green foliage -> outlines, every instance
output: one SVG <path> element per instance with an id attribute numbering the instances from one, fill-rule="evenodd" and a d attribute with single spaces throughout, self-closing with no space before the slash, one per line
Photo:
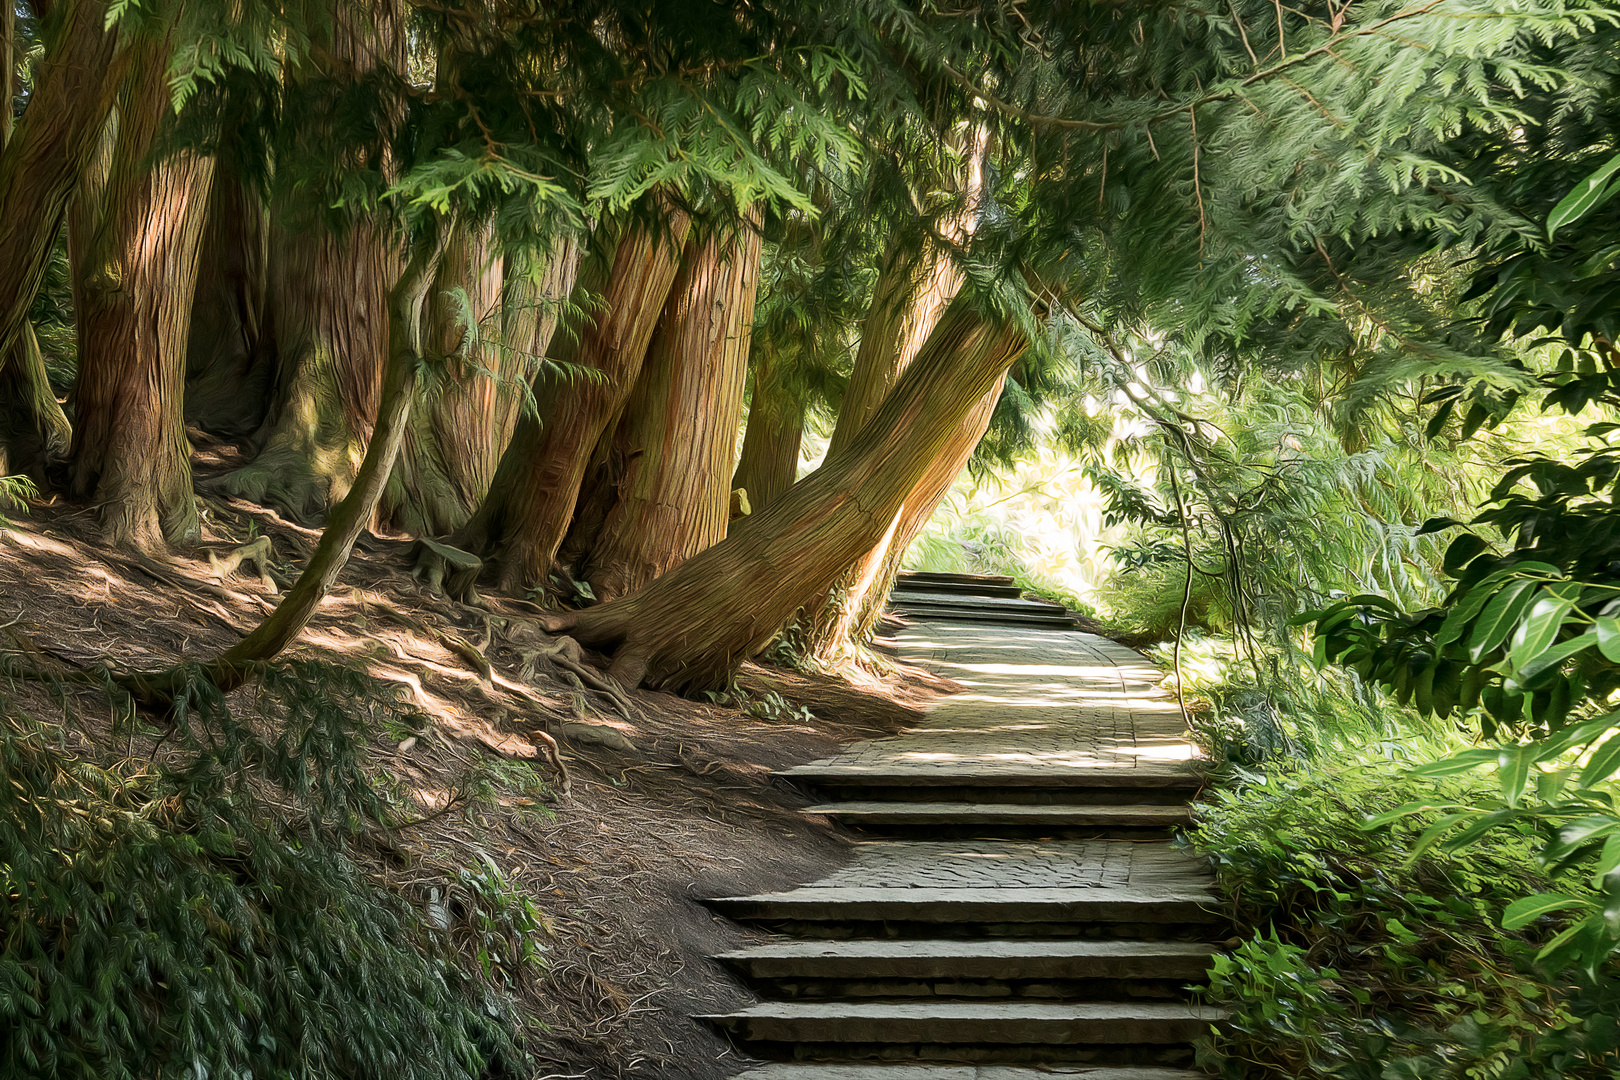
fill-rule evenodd
<path id="1" fill-rule="evenodd" d="M 7 915 L 0 921 L 0 1024 L 9 1033 L 0 1054 L 6 1072 L 61 1077 L 474 1077 L 517 1061 L 506 1005 L 496 993 L 458 970 L 453 954 L 426 933 L 411 906 L 370 880 L 354 859 L 368 832 L 394 815 L 360 763 L 363 734 L 378 716 L 398 708 L 358 673 L 312 662 L 269 668 L 247 718 L 236 715 L 209 683 L 194 678 L 179 697 L 170 729 L 152 757 L 98 762 L 72 755 L 64 745 L 66 728 L 33 720 L 7 702 L 0 717 L 0 867 L 4 870 Z M 510 903 L 489 909 L 487 880 L 463 881 L 485 899 L 485 910 L 510 913 Z M 511 977 L 511 953 L 502 954 L 491 982 Z"/>
<path id="2" fill-rule="evenodd" d="M 1609 1077 L 1620 1064 L 1620 984 L 1609 971 L 1592 978 L 1559 970 L 1549 980 L 1532 959 L 1554 927 L 1527 919 L 1504 929 L 1497 919 L 1504 904 L 1557 882 L 1580 893 L 1580 883 L 1549 877 L 1536 858 L 1536 836 L 1526 824 L 1496 831 L 1463 852 L 1424 844 L 1423 833 L 1440 815 L 1433 809 L 1369 830 L 1366 815 L 1438 794 L 1459 804 L 1490 801 L 1492 786 L 1461 773 L 1436 780 L 1410 773 L 1409 745 L 1388 742 L 1357 757 L 1342 755 L 1317 767 L 1275 770 L 1237 791 L 1222 791 L 1202 810 L 1189 842 L 1208 857 L 1246 941 L 1213 964 L 1208 998 L 1232 1010 L 1233 1024 L 1203 1048 L 1203 1063 L 1234 1079 L 1285 1078 Z"/>
<path id="3" fill-rule="evenodd" d="M 704 696 L 714 703 L 737 708 L 746 715 L 771 722 L 784 723 L 792 722 L 809 723 L 816 719 L 808 706 L 800 705 L 796 706 L 776 690 L 768 690 L 761 694 L 752 694 L 738 686 L 734 685 L 724 692 L 706 691 Z"/>

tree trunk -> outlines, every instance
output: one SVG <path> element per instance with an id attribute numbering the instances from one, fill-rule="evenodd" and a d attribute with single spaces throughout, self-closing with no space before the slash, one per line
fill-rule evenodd
<path id="1" fill-rule="evenodd" d="M 766 510 L 738 523 L 726 540 L 698 554 L 641 591 L 612 603 L 548 618 L 550 629 L 570 632 L 582 643 L 614 653 L 612 673 L 623 682 L 686 691 L 723 685 L 742 661 L 758 652 L 801 605 L 822 594 L 851 563 L 881 539 L 908 498 L 956 436 L 965 418 L 996 386 L 1027 345 L 1027 335 L 1016 321 L 990 322 L 970 303 L 960 300 L 947 311 L 917 358 L 858 436 Z"/>
<path id="2" fill-rule="evenodd" d="M 569 293 L 578 267 L 578 245 L 567 239 L 530 274 L 513 264 L 509 279 L 504 261 L 491 256 L 491 230 L 486 227 L 474 235 L 460 228 L 445 251 L 428 303 L 424 336 L 428 356 L 443 362 L 438 384 L 423 389 L 384 501 L 384 516 L 393 526 L 414 535 L 443 536 L 464 525 L 485 496 L 515 425 L 522 401 L 523 386 L 532 376 L 555 328 L 557 307 Z"/>
<path id="3" fill-rule="evenodd" d="M 843 659 L 843 650 L 852 643 L 868 638 L 875 629 L 908 549 L 956 481 L 988 427 L 1005 380 L 998 380 L 992 390 L 965 416 L 952 437 L 907 498 L 883 538 L 845 573 L 832 594 L 842 600 L 824 609 L 830 618 L 820 639 L 812 644 L 811 655 L 823 665 L 833 666 Z"/>
<path id="4" fill-rule="evenodd" d="M 167 41 L 139 44 L 122 104 L 100 220 L 74 272 L 82 305 L 77 309 L 79 368 L 73 395 L 75 422 L 72 473 L 72 493 L 95 500 L 103 532 L 110 543 L 152 550 L 194 538 L 198 525 L 182 411 L 186 340 L 214 161 L 185 150 L 153 163 L 151 157 L 158 134 L 170 112 L 166 72 L 170 47 Z"/>
<path id="5" fill-rule="evenodd" d="M 804 399 L 788 383 L 784 359 L 769 345 L 756 338 L 753 344 L 753 386 L 742 449 L 731 487 L 745 490 L 753 513 L 758 513 L 779 499 L 796 481 L 806 412 Z"/>
<path id="6" fill-rule="evenodd" d="M 253 462 L 224 478 L 222 487 L 238 496 L 275 505 L 299 520 L 314 521 L 345 496 L 367 451 L 388 355 L 390 285 L 402 274 L 402 251 L 394 228 L 372 217 L 336 231 L 294 217 L 293 206 L 310 198 L 305 192 L 282 192 L 272 199 L 267 302 L 276 369 L 276 395 L 266 423 L 255 438 L 262 448 Z M 397 0 L 388 0 L 361 13 L 341 8 L 329 41 L 312 51 L 305 68 L 289 76 L 288 94 L 298 94 L 301 81 L 313 80 L 319 93 L 331 93 L 330 78 L 361 78 L 383 65 L 405 70 L 405 18 Z M 376 152 L 386 154 L 386 132 L 379 132 Z"/>
<path id="7" fill-rule="evenodd" d="M 715 236 L 690 244 L 622 419 L 611 440 L 617 465 L 610 488 L 615 498 L 590 546 L 583 573 L 600 600 L 611 600 L 639 588 L 724 537 L 728 523 L 730 479 L 740 421 L 745 370 L 760 263 L 760 235 L 746 227 L 737 235 Z"/>
<path id="8" fill-rule="evenodd" d="M 206 431 L 231 438 L 249 436 L 265 422 L 274 375 L 267 321 L 268 216 L 258 187 L 223 165 L 216 166 L 188 341 L 185 413 L 187 421 Z"/>
<path id="9" fill-rule="evenodd" d="M 0 157 L 0 291 L 0 357 L 8 357 L 27 320 L 27 315 L 44 277 L 52 245 L 84 167 L 97 148 L 105 121 L 128 61 L 128 50 L 119 48 L 119 30 L 107 27 L 107 0 L 63 0 L 52 13 L 45 54 L 35 70 L 33 93 L 23 116 Z"/>
<path id="10" fill-rule="evenodd" d="M 545 582 L 573 514 L 584 475 L 598 440 L 624 404 L 636 380 L 665 299 L 675 279 L 688 222 L 678 211 L 661 229 L 631 226 L 601 258 L 591 258 L 582 269 L 572 297 L 572 306 L 592 313 L 577 333 L 554 334 L 547 355 L 551 362 L 536 376 L 533 387 L 539 415 L 522 414 L 481 508 L 453 539 L 456 546 L 481 554 L 495 566 L 500 587 L 513 593 Z"/>
<path id="11" fill-rule="evenodd" d="M 855 438 L 915 356 L 960 289 L 964 274 L 948 250 L 930 236 L 914 242 L 898 234 L 890 243 L 870 310 L 862 326 L 859 350 L 829 446 L 829 454 Z M 824 597 L 808 607 L 797 621 L 804 636 L 802 647 L 822 664 L 831 664 L 853 647 L 852 627 L 869 624 L 864 615 L 873 610 L 873 590 L 880 590 L 886 598 L 888 583 L 881 569 L 898 534 L 905 532 L 908 513 L 904 508 L 892 528 L 839 579 Z M 987 138 L 984 127 L 976 127 L 965 157 L 961 189 L 967 196 L 967 204 L 944 223 L 943 234 L 951 243 L 963 243 L 975 231 Z M 951 466 L 956 450 L 948 447 L 947 458 L 936 465 L 947 471 L 946 490 L 961 468 L 961 461 Z M 919 528 L 937 503 L 920 490 L 907 500 L 909 505 L 928 504 Z M 981 425 L 970 437 L 966 428 L 958 436 L 969 440 L 965 453 L 970 453 L 985 429 Z"/>
<path id="12" fill-rule="evenodd" d="M 0 24 L 0 53 L 4 72 L 0 132 L 0 275 L 0 433 L 0 474 L 26 471 L 38 474 L 46 463 L 67 455 L 73 431 L 48 381 L 39 347 L 26 316 L 43 280 L 67 204 L 91 155 L 96 149 L 109 105 L 127 63 L 126 51 L 118 48 L 118 32 L 105 29 L 106 4 L 97 0 L 67 0 L 47 22 L 45 54 L 35 68 L 33 92 L 22 122 L 13 126 L 13 110 L 18 60 L 14 4 L 7 1 Z"/>

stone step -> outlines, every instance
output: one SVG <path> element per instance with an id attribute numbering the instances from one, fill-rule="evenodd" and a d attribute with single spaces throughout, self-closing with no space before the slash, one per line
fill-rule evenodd
<path id="1" fill-rule="evenodd" d="M 971 614 L 998 615 L 1021 615 L 1065 618 L 1070 617 L 1066 607 L 1042 600 L 983 598 L 979 597 L 953 597 L 940 594 L 906 593 L 893 595 L 888 603 L 891 610 L 902 612 L 920 612 L 926 610 L 963 613 L 964 618 Z"/>
<path id="2" fill-rule="evenodd" d="M 1059 790 L 1114 789 L 1164 789 L 1180 792 L 1183 799 L 1203 785 L 1205 779 L 1193 767 L 1115 766 L 1084 765 L 1067 767 L 1055 765 L 977 767 L 971 764 L 899 764 L 843 765 L 811 763 L 777 771 L 776 776 L 825 788 L 861 787 L 876 788 L 972 788 L 993 789 L 1016 788 Z"/>
<path id="3" fill-rule="evenodd" d="M 1072 631 L 1076 623 L 1071 616 L 1006 612 L 989 612 L 937 605 L 920 605 L 898 604 L 890 606 L 889 611 L 897 616 L 920 621 L 969 622 L 1041 630 Z"/>
<path id="4" fill-rule="evenodd" d="M 733 919 L 781 923 L 880 923 L 995 926 L 1010 924 L 1069 925 L 1083 931 L 1095 931 L 1110 923 L 1137 926 L 1208 926 L 1222 923 L 1212 895 L 1204 889 L 1168 887 L 1114 888 L 904 888 L 865 887 L 827 888 L 808 887 L 785 892 L 710 899 L 709 907 Z M 1107 936 L 1084 932 L 1077 936 Z"/>
<path id="5" fill-rule="evenodd" d="M 835 1002 L 766 1002 L 727 1014 L 700 1016 L 746 1042 L 830 1044 L 892 1044 L 1052 1046 L 1185 1044 L 1208 1032 L 1210 1025 L 1226 1019 L 1224 1010 L 1180 1002 L 1103 1003 L 959 1002 L 891 1003 Z"/>
<path id="6" fill-rule="evenodd" d="M 781 1062 L 770 1064 L 739 1074 L 738 1080 L 1051 1080 L 1055 1077 L 1077 1077 L 1083 1080 L 1208 1080 L 1208 1074 L 1178 1069 L 1147 1067 L 1044 1066 L 1037 1068 L 1014 1065 L 961 1065 L 941 1063 L 903 1064 L 874 1063 L 838 1064 Z"/>
<path id="7" fill-rule="evenodd" d="M 897 582 L 925 582 L 973 585 L 1005 586 L 1014 584 L 1014 579 L 1007 575 L 990 575 L 919 571 L 901 571 L 897 576 Z"/>
<path id="8" fill-rule="evenodd" d="M 798 978 L 852 979 L 859 978 L 1021 980 L 1044 979 L 1148 979 L 1202 981 L 1216 947 L 1206 943 L 1173 942 L 1056 940 L 854 940 L 846 941 L 782 941 L 722 954 L 717 957 L 755 979 Z"/>
<path id="9" fill-rule="evenodd" d="M 941 594 L 949 596 L 980 596 L 1004 598 L 1021 598 L 1024 594 L 1022 589 L 1016 585 L 983 584 L 942 581 L 916 581 L 902 578 L 896 581 L 891 596 L 907 596 L 919 593 Z"/>
<path id="10" fill-rule="evenodd" d="M 1043 805 L 1004 803 L 845 801 L 806 806 L 802 813 L 830 816 L 850 825 L 990 827 L 1008 826 L 1057 829 L 1106 830 L 1167 830 L 1190 825 L 1193 817 L 1188 805 L 1082 805 Z"/>

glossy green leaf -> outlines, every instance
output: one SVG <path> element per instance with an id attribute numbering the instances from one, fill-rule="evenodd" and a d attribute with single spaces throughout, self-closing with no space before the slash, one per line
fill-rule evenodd
<path id="1" fill-rule="evenodd" d="M 1600 737 L 1607 731 L 1620 725 L 1620 710 L 1563 728 L 1540 742 L 1538 760 L 1544 762 L 1555 760 L 1576 747 L 1585 745 Z"/>
<path id="2" fill-rule="evenodd" d="M 1566 616 L 1574 606 L 1579 589 L 1566 588 L 1548 587 L 1539 593 L 1513 634 L 1508 661 L 1514 669 L 1520 670 L 1547 650 L 1557 638 Z"/>
<path id="3" fill-rule="evenodd" d="M 1490 747 L 1466 750 L 1442 759 L 1419 766 L 1412 771 L 1414 775 L 1433 777 L 1451 776 L 1466 772 L 1488 763 L 1497 762 L 1500 752 L 1498 748 Z"/>
<path id="4" fill-rule="evenodd" d="M 1596 619 L 1595 632 L 1599 649 L 1605 658 L 1613 662 L 1620 663 L 1620 619 L 1610 616 L 1601 616 Z"/>
<path id="5" fill-rule="evenodd" d="M 1597 643 L 1597 636 L 1595 632 L 1589 631 L 1581 635 L 1557 644 L 1537 655 L 1515 671 L 1515 675 L 1521 683 L 1529 680 L 1547 669 L 1560 664 Z"/>
<path id="6" fill-rule="evenodd" d="M 1599 782 L 1607 779 L 1620 769 L 1620 733 L 1610 737 L 1595 750 L 1582 770 L 1578 782 L 1581 787 L 1588 788 Z"/>
<path id="7" fill-rule="evenodd" d="M 1549 239 L 1553 238 L 1558 230 L 1564 226 L 1579 220 L 1600 206 L 1616 193 L 1617 187 L 1611 182 L 1616 172 L 1620 170 L 1620 155 L 1616 155 L 1585 178 L 1557 204 L 1549 214 L 1547 225 Z"/>
<path id="8" fill-rule="evenodd" d="M 1518 580 L 1512 582 L 1491 598 L 1474 624 L 1468 638 L 1470 660 L 1476 663 L 1506 640 L 1534 598 L 1539 582 Z"/>
<path id="9" fill-rule="evenodd" d="M 1502 747 L 1499 753 L 1498 764 L 1503 801 L 1510 807 L 1517 807 L 1527 786 L 1530 771 L 1536 756 L 1535 744 Z"/>
<path id="10" fill-rule="evenodd" d="M 1542 893 L 1520 899 L 1509 905 L 1503 914 L 1502 925 L 1506 930 L 1519 930 L 1547 914 L 1582 906 L 1588 902 L 1581 898 L 1565 893 Z"/>

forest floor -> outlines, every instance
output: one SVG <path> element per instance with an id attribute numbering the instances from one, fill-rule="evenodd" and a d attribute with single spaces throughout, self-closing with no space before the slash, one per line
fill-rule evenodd
<path id="1" fill-rule="evenodd" d="M 808 798 L 772 771 L 834 754 L 847 741 L 889 735 L 918 721 L 922 704 L 955 685 L 908 667 L 854 682 L 749 665 L 738 682 L 759 716 L 725 705 L 636 690 L 617 702 L 544 656 L 546 643 L 519 603 L 488 596 L 489 612 L 448 602 L 411 578 L 408 539 L 366 536 L 291 655 L 340 661 L 398 688 L 402 701 L 428 722 L 408 732 L 383 724 L 370 736 L 370 768 L 418 806 L 420 824 L 394 832 L 366 869 L 428 913 L 441 892 L 453 897 L 458 871 L 491 863 L 536 904 L 547 925 L 545 968 L 519 990 L 521 1008 L 534 1022 L 527 1045 L 545 1078 L 723 1077 L 741 1065 L 725 1040 L 686 1017 L 732 1009 L 749 998 L 709 956 L 746 945 L 760 936 L 709 912 L 700 898 L 769 891 L 820 877 L 848 858 L 851 842 L 834 825 L 798 813 Z M 98 541 L 92 509 L 37 500 L 0 532 L 0 649 L 37 666 L 69 673 L 104 664 L 150 670 L 216 654 L 250 630 L 276 603 L 269 585 L 245 568 L 222 579 L 208 559 L 262 535 L 271 539 L 275 575 L 290 580 L 315 546 L 319 531 L 290 523 L 263 507 L 208 493 L 202 546 L 158 561 L 109 548 Z M 166 752 L 161 736 L 113 737 L 112 722 L 79 720 L 63 728 L 76 754 L 103 762 Z M 69 711 L 39 684 L 15 684 L 6 690 L 16 706 L 48 721 Z M 68 691 L 77 717 L 108 716 L 106 696 L 88 687 Z M 493 779 L 493 799 L 464 800 L 471 774 Z M 558 744 L 570 774 L 567 784 L 545 754 L 547 735 Z M 771 690 L 794 707 L 760 706 Z"/>

